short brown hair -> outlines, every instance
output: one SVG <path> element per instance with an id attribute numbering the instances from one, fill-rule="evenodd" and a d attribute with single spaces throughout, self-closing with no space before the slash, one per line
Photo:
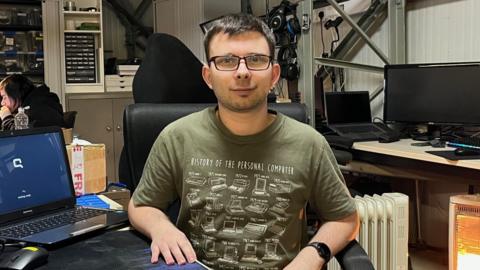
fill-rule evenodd
<path id="1" fill-rule="evenodd" d="M 207 61 L 210 59 L 209 50 L 210 43 L 214 36 L 220 33 L 224 33 L 233 36 L 241 34 L 247 32 L 257 32 L 264 36 L 268 44 L 269 48 L 270 56 L 274 57 L 275 47 L 275 39 L 274 35 L 272 31 L 267 25 L 267 24 L 260 19 L 250 14 L 240 13 L 236 14 L 232 14 L 226 15 L 220 18 L 214 22 L 212 27 L 208 31 L 204 39 L 204 43 L 205 53 Z"/>

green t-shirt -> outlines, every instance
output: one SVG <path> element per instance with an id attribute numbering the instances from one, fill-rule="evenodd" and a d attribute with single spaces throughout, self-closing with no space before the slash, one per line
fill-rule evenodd
<path id="1" fill-rule="evenodd" d="M 147 160 L 141 180 L 133 195 L 133 201 L 136 206 L 150 206 L 165 210 L 171 202 L 180 197 L 182 202 L 177 225 L 189 238 L 200 260 L 214 269 L 262 268 L 267 269 L 280 269 L 295 257 L 306 242 L 306 226 L 304 211 L 307 200 L 322 220 L 338 220 L 355 212 L 355 203 L 348 193 L 332 152 L 323 136 L 309 126 L 278 113 L 273 123 L 260 133 L 248 136 L 238 136 L 231 133 L 216 117 L 215 108 L 209 108 L 178 120 L 165 128 L 154 144 Z"/>

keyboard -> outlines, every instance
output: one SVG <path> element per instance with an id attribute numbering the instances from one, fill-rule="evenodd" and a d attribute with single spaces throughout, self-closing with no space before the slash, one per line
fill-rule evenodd
<path id="1" fill-rule="evenodd" d="M 11 226 L 4 229 L 0 230 L 0 236 L 15 238 L 21 238 L 37 233 L 66 225 L 75 223 L 79 221 L 88 219 L 105 213 L 105 210 L 94 209 L 88 208 L 74 208 L 57 214 L 34 220 L 16 225 Z"/>
<path id="2" fill-rule="evenodd" d="M 365 133 L 376 132 L 380 132 L 380 131 L 377 127 L 370 125 L 367 125 L 363 126 L 356 126 L 340 127 L 336 127 L 340 132 L 349 133 Z"/>
<path id="3" fill-rule="evenodd" d="M 480 152 L 480 138 L 474 137 L 466 137 L 464 138 L 457 138 L 447 142 L 447 145 L 451 147 L 468 149 L 469 150 L 476 151 Z"/>

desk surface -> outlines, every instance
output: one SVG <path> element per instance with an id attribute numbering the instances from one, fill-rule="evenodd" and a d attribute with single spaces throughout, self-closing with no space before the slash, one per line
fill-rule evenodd
<path id="1" fill-rule="evenodd" d="M 416 141 L 410 139 L 404 139 L 391 143 L 380 143 L 376 141 L 360 142 L 353 143 L 352 151 L 354 160 L 345 166 L 343 166 L 343 169 L 354 172 L 372 174 L 393 177 L 397 177 L 424 180 L 443 180 L 470 183 L 474 180 L 477 181 L 480 179 L 480 160 L 449 160 L 442 157 L 427 153 L 425 151 L 446 151 L 455 149 L 449 147 L 441 148 L 436 148 L 429 146 L 420 147 L 410 145 Z"/>
<path id="2" fill-rule="evenodd" d="M 440 148 L 435 148 L 431 146 L 412 146 L 411 143 L 418 142 L 411 139 L 403 139 L 399 141 L 391 143 L 380 143 L 376 141 L 360 142 L 354 142 L 353 149 L 381 154 L 424 161 L 455 166 L 480 170 L 480 159 L 470 160 L 449 160 L 445 158 L 428 153 L 425 151 L 442 151 L 453 150 L 455 149 L 450 147 Z"/>
<path id="3" fill-rule="evenodd" d="M 88 269 L 92 270 L 97 269 L 151 269 L 150 256 L 149 241 L 138 233 L 127 229 L 119 231 L 115 230 L 103 231 L 86 235 L 72 241 L 64 243 L 60 246 L 54 247 L 47 247 L 49 254 L 48 263 L 37 269 L 61 270 L 66 269 L 73 270 Z"/>

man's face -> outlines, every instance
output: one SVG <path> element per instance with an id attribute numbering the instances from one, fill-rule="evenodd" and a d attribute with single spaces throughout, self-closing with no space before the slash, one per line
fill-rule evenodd
<path id="1" fill-rule="evenodd" d="M 12 113 L 16 108 L 16 103 L 13 99 L 9 97 L 5 91 L 3 86 L 0 86 L 0 90 L 1 104 L 0 104 L 3 108 L 3 106 L 7 107 Z"/>
<path id="2" fill-rule="evenodd" d="M 238 69 L 230 71 L 226 71 L 218 70 L 213 62 L 208 64 L 203 67 L 202 72 L 203 77 L 208 86 L 213 90 L 218 100 L 219 106 L 225 109 L 236 112 L 246 112 L 266 107 L 268 93 L 274 86 L 279 79 L 280 69 L 279 65 L 271 63 L 267 69 L 263 70 L 249 70 L 246 65 L 244 60 L 240 60 Z M 243 57 L 251 55 L 270 55 L 268 44 L 265 38 L 260 33 L 254 32 L 248 32 L 233 36 L 222 33 L 216 35 L 212 38 L 209 49 L 210 57 L 221 56 L 234 56 Z"/>

